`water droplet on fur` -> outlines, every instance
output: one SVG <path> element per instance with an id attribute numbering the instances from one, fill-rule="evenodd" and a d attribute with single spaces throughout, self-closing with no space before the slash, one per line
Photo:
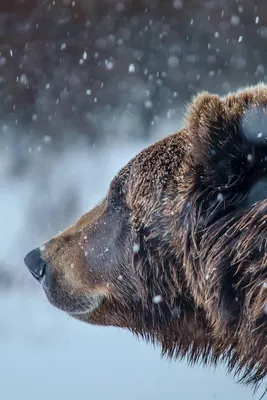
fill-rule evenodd
<path id="1" fill-rule="evenodd" d="M 158 304 L 162 301 L 162 296 L 161 295 L 157 295 L 153 297 L 152 301 L 153 303 Z"/>
<path id="2" fill-rule="evenodd" d="M 118 277 L 118 280 L 122 280 L 123 278 L 122 274 L 121 276 L 120 274 Z"/>
<path id="3" fill-rule="evenodd" d="M 222 202 L 224 198 L 222 193 L 218 193 L 217 197 L 217 201 Z"/>
<path id="4" fill-rule="evenodd" d="M 191 203 L 189 200 L 186 204 L 186 209 L 190 209 L 191 207 Z"/>
<path id="5" fill-rule="evenodd" d="M 262 286 L 263 286 L 264 290 L 265 289 L 267 288 L 267 282 L 264 282 Z"/>
<path id="6" fill-rule="evenodd" d="M 172 309 L 172 313 L 173 317 L 179 318 L 181 315 L 181 309 L 180 307 L 176 307 Z"/>
<path id="7" fill-rule="evenodd" d="M 267 316 L 267 303 L 266 303 L 263 308 L 264 314 L 266 314 Z"/>
<path id="8" fill-rule="evenodd" d="M 134 253 L 138 253 L 140 249 L 140 245 L 138 243 L 134 243 L 133 248 Z"/>
<path id="9" fill-rule="evenodd" d="M 253 158 L 252 154 L 248 154 L 247 156 L 247 160 L 248 162 L 252 162 Z"/>

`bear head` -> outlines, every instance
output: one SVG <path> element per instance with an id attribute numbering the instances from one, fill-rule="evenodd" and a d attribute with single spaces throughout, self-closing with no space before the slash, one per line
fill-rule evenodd
<path id="1" fill-rule="evenodd" d="M 73 317 L 92 324 L 109 325 L 126 328 L 155 343 L 161 343 L 163 352 L 170 356 L 187 356 L 189 361 L 218 362 L 222 358 L 227 360 L 229 369 L 238 372 L 245 369 L 243 379 L 256 384 L 267 372 L 266 338 L 267 324 L 265 301 L 267 297 L 267 258 L 266 254 L 267 214 L 267 202 L 265 198 L 251 205 L 249 201 L 251 189 L 259 179 L 265 179 L 267 168 L 267 120 L 266 116 L 267 98 L 267 86 L 259 85 L 224 97 L 205 93 L 198 95 L 189 106 L 183 129 L 145 149 L 129 162 L 112 180 L 106 197 L 75 224 L 43 245 L 31 251 L 25 258 L 25 263 L 42 286 L 50 302 Z"/>

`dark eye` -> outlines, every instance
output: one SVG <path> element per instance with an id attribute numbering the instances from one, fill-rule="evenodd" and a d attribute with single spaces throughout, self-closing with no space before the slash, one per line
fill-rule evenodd
<path id="1" fill-rule="evenodd" d="M 108 196 L 108 198 L 109 204 L 117 209 L 127 209 L 126 198 L 128 180 L 130 175 L 131 166 L 131 162 L 123 168 L 112 181 L 110 185 Z"/>
<path id="2" fill-rule="evenodd" d="M 115 178 L 112 182 L 110 186 L 108 197 L 108 202 L 110 206 L 116 209 L 121 209 L 125 203 L 124 188 L 123 182 L 121 182 L 121 180 L 117 178 Z"/>

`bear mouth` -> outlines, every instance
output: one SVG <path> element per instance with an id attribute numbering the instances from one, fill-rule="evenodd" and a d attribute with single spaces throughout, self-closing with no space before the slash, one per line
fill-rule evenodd
<path id="1" fill-rule="evenodd" d="M 99 294 L 88 294 L 81 296 L 75 296 L 74 291 L 67 291 L 58 287 L 52 291 L 48 286 L 45 279 L 42 279 L 40 282 L 47 298 L 51 305 L 65 312 L 71 316 L 76 317 L 82 316 L 89 315 L 99 308 L 102 303 L 104 296 Z"/>

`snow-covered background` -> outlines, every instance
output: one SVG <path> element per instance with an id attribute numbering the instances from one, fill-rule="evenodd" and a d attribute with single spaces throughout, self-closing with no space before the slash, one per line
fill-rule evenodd
<path id="1" fill-rule="evenodd" d="M 148 144 L 181 127 L 185 102 L 201 88 L 221 93 L 266 79 L 267 4 L 265 0 L 250 1 L 178 0 L 171 1 L 107 0 L 28 0 L 22 1 L 1 0 L 0 8 L 0 244 L 0 400 L 107 399 L 111 400 L 138 399 L 189 399 L 246 400 L 252 398 L 252 391 L 235 384 L 232 376 L 227 376 L 223 367 L 217 369 L 187 366 L 186 362 L 171 362 L 161 359 L 159 350 L 137 340 L 126 332 L 118 329 L 91 327 L 71 319 L 48 304 L 42 291 L 23 265 L 23 256 L 31 249 L 66 227 L 94 205 L 105 193 L 111 178 L 131 157 Z"/>

